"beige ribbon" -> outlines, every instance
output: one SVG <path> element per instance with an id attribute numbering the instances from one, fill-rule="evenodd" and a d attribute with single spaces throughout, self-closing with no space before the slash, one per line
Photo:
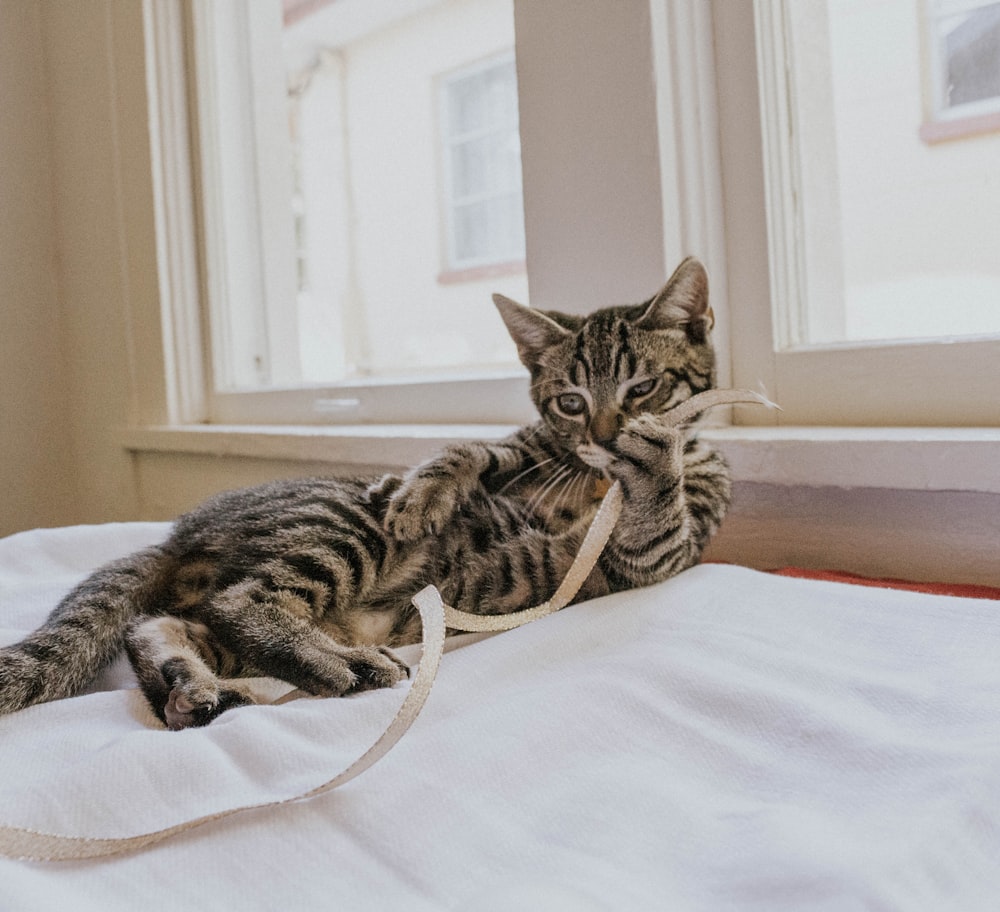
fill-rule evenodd
<path id="1" fill-rule="evenodd" d="M 391 722 L 370 748 L 349 766 L 333 778 L 309 791 L 288 798 L 227 809 L 144 834 L 126 837 L 82 837 L 45 833 L 18 827 L 0 826 L 0 854 L 21 860 L 44 861 L 84 860 L 119 855 L 143 849 L 179 833 L 247 811 L 274 808 L 308 799 L 339 787 L 365 771 L 389 752 L 410 727 L 425 704 L 436 676 L 443 652 L 446 627 L 463 631 L 504 631 L 523 625 L 559 610 L 569 604 L 593 569 L 614 528 L 622 509 L 622 495 L 619 483 L 615 482 L 604 497 L 567 574 L 551 599 L 540 605 L 504 615 L 478 615 L 460 611 L 445 605 L 436 587 L 428 586 L 411 599 L 420 614 L 422 626 L 422 653 L 418 669 L 408 693 Z M 690 398 L 662 416 L 669 425 L 675 426 L 714 406 L 726 404 L 761 404 L 774 407 L 765 397 L 747 390 L 710 390 Z"/>

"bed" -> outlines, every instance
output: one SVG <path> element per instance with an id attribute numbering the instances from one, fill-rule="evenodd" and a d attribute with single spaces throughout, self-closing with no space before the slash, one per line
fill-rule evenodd
<path id="1" fill-rule="evenodd" d="M 209 822 L 139 851 L 93 861 L 42 862 L 0 858 L 0 910 L 231 909 L 586 910 L 839 910 L 993 910 L 1000 906 L 1000 604 L 987 598 L 962 598 L 772 575 L 734 566 L 703 564 L 661 585 L 584 603 L 503 634 L 464 636 L 445 656 L 424 711 L 391 752 L 358 778 L 327 794 Z M 233 710 L 207 728 L 167 733 L 143 704 L 126 665 L 118 663 L 84 695 L 0 718 L 0 825 L 88 838 L 130 836 L 223 810 L 298 796 L 342 771 L 376 739 L 412 685 L 336 700 L 305 699 Z M 96 565 L 164 537 L 167 525 L 146 523 L 40 530 L 0 539 L 0 643 L 13 642 L 41 621 L 63 593 Z M 276 699 L 288 688 L 263 680 L 257 685 Z"/>

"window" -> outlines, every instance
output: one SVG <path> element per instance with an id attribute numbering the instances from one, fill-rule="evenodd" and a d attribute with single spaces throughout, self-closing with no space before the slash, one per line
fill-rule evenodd
<path id="1" fill-rule="evenodd" d="M 995 257 L 1000 190 L 995 164 L 1000 158 L 1000 133 L 929 148 L 916 136 L 921 117 L 920 8 L 906 0 L 863 2 L 852 0 L 757 0 L 756 19 L 769 283 L 754 311 L 760 323 L 748 331 L 757 340 L 733 352 L 742 384 L 760 376 L 785 409 L 781 421 L 796 424 L 995 425 L 1000 417 L 995 398 L 1000 327 L 1000 261 Z M 745 81 L 720 53 L 720 97 L 746 97 Z M 746 157 L 745 147 L 724 143 L 723 156 L 731 175 Z M 741 16 L 726 3 L 715 6 L 721 20 Z M 751 222 L 726 226 L 746 237 Z M 732 126 L 722 123 L 723 134 L 737 135 Z M 737 266 L 737 283 L 748 276 Z"/>
<path id="2" fill-rule="evenodd" d="M 994 134 L 931 147 L 915 138 L 926 111 L 921 6 L 908 0 L 756 0 L 755 4 L 687 2 L 583 5 L 553 0 L 545 4 L 517 3 L 517 72 L 528 79 L 519 96 L 527 259 L 532 264 L 531 295 L 542 306 L 580 310 L 650 294 L 684 253 L 699 253 L 709 265 L 722 339 L 735 338 L 722 380 L 766 389 L 781 402 L 783 424 L 996 425 L 1000 367 L 989 257 L 997 177 L 970 161 L 993 155 Z M 349 198 L 312 212 L 308 182 L 337 168 L 318 169 L 271 125 L 288 116 L 287 97 L 269 108 L 252 92 L 238 104 L 216 103 L 254 60 L 255 80 L 282 54 L 219 49 L 220 42 L 281 35 L 281 10 L 271 2 L 194 4 L 210 298 L 240 303 L 228 316 L 232 336 L 250 339 L 244 354 L 230 357 L 212 347 L 216 388 L 210 418 L 220 422 L 522 421 L 526 416 L 523 375 L 500 353 L 473 348 L 463 334 L 495 289 L 525 300 L 525 276 L 495 276 L 477 287 L 440 282 L 443 273 L 502 254 L 510 222 L 481 205 L 472 237 L 489 238 L 464 249 L 457 239 L 453 209 L 502 197 L 521 167 L 483 165 L 450 129 L 447 98 L 467 77 L 470 95 L 499 74 L 515 42 L 509 12 L 398 88 L 400 95 L 416 86 L 431 140 L 421 142 L 390 113 L 396 91 L 377 92 L 372 104 L 352 107 L 349 72 L 374 42 L 374 28 L 310 48 L 291 68 L 293 135 L 305 148 L 308 131 L 345 120 L 328 114 L 343 105 L 350 130 L 367 113 L 388 131 L 365 151 L 339 135 L 320 147 L 352 171 Z M 431 149 L 428 176 L 394 183 L 388 222 L 372 221 L 357 208 L 366 186 L 393 180 L 374 166 L 384 151 Z M 480 24 L 493 3 L 416 1 L 362 6 L 384 14 L 379 28 L 426 25 L 444 9 L 474 11 Z M 326 334 L 301 319 L 325 269 L 345 285 L 341 310 Z M 219 166 L 212 126 L 243 111 L 230 149 L 256 149 L 257 163 Z M 270 174 L 260 160 L 287 156 L 288 194 L 267 182 L 248 193 L 238 172 Z M 416 252 L 424 277 L 376 293 L 378 273 Z M 987 322 L 956 330 L 973 288 L 985 291 Z M 877 331 L 857 327 L 875 297 L 897 308 Z M 447 319 L 418 309 L 429 287 L 458 294 L 447 302 Z M 256 300 L 268 282 L 285 289 L 276 337 L 270 331 L 275 309 Z M 384 254 L 331 268 L 346 247 L 363 248 L 373 237 Z M 319 244 L 323 218 L 343 214 L 343 244 Z M 426 351 L 461 352 L 453 365 L 419 360 Z M 894 272 L 877 271 L 917 245 L 920 254 Z M 236 193 L 236 221 L 209 197 Z M 483 199 L 464 196 L 453 172 L 464 155 L 463 178 Z M 416 197 L 433 197 L 434 219 L 417 216 Z M 357 4 L 339 0 L 311 5 L 339 15 Z M 401 66 L 408 55 L 395 53 L 367 71 L 385 77 L 389 59 Z M 253 241 L 250 224 L 263 224 L 278 242 Z M 211 291 L 224 278 L 247 297 Z M 271 10 L 272 24 L 258 28 L 261 8 Z M 302 372 L 311 359 L 329 373 Z M 934 181 L 918 169 L 935 160 Z M 483 338 L 505 338 L 498 323 Z M 741 421 L 774 420 L 748 411 Z M 251 235 L 241 260 L 231 255 Z M 305 34 L 320 36 L 315 19 Z"/>
<path id="3" fill-rule="evenodd" d="M 211 418 L 222 423 L 248 421 L 371 423 L 412 419 L 414 404 L 428 402 L 427 389 L 448 385 L 437 421 L 471 420 L 482 415 L 484 389 L 522 383 L 516 353 L 489 298 L 494 291 L 527 300 L 524 254 L 512 0 L 223 0 L 193 4 L 208 272 L 212 375 Z M 455 273 L 500 264 L 506 268 Z M 512 414 L 499 407 L 498 421 Z"/>
<path id="4" fill-rule="evenodd" d="M 1000 260 L 995 253 L 1000 190 L 996 181 L 1000 134 L 928 149 L 917 136 L 922 101 L 920 21 L 917 6 L 905 0 L 858 3 L 854 0 L 801 0 L 787 5 L 780 26 L 787 35 L 787 45 L 769 44 L 785 56 L 790 88 L 779 90 L 787 99 L 765 94 L 764 105 L 787 105 L 792 142 L 790 169 L 769 190 L 769 207 L 791 223 L 779 230 L 792 232 L 791 245 L 778 253 L 787 262 L 799 262 L 799 305 L 780 326 L 778 342 L 781 347 L 863 340 L 967 336 L 1000 332 Z M 966 26 L 985 25 L 972 13 L 962 17 Z M 773 136 L 769 154 L 776 157 L 783 138 Z M 969 66 L 970 79 L 981 71 Z M 961 28 L 951 25 L 951 37 Z"/>
<path id="5" fill-rule="evenodd" d="M 969 133 L 1000 129 L 1000 3 L 990 0 L 926 0 L 927 58 L 929 69 L 929 122 L 922 131 L 923 138 L 929 141 L 952 138 Z"/>
<path id="6" fill-rule="evenodd" d="M 524 258 L 524 228 L 516 78 L 513 58 L 449 76 L 442 85 L 442 131 L 444 142 L 445 177 L 447 206 L 447 265 L 450 270 L 461 270 L 507 262 L 519 265 Z"/>

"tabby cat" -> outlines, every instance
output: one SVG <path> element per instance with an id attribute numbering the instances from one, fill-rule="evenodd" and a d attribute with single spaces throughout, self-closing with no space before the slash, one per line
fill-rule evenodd
<path id="1" fill-rule="evenodd" d="M 124 647 L 152 710 L 171 730 L 207 724 L 227 709 L 255 701 L 242 677 L 275 676 L 315 695 L 334 696 L 394 685 L 409 672 L 389 648 L 419 641 L 420 620 L 409 598 L 431 582 L 454 607 L 478 614 L 509 613 L 549 599 L 571 563 L 609 478 L 622 483 L 623 513 L 602 556 L 578 595 L 578 600 L 663 580 L 696 563 L 727 509 L 731 486 L 722 456 L 698 439 L 691 427 L 670 428 L 657 415 L 713 385 L 714 367 L 706 274 L 700 262 L 688 258 L 655 296 L 642 304 L 604 308 L 586 317 L 534 310 L 496 294 L 494 301 L 531 376 L 531 395 L 542 419 L 501 441 L 458 444 L 404 476 L 388 475 L 373 483 L 329 478 L 286 481 L 220 494 L 179 519 L 166 542 L 106 565 L 70 592 L 41 627 L 20 643 L 0 650 L 0 714 L 77 693 Z"/>

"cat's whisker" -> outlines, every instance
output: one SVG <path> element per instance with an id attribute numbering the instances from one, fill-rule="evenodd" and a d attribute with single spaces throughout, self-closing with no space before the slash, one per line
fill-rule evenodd
<path id="1" fill-rule="evenodd" d="M 579 481 L 582 473 L 578 468 L 563 486 L 563 488 L 558 497 L 553 508 L 553 512 L 559 509 L 560 505 L 564 502 L 568 505 L 572 503 L 571 493 Z"/>
<path id="2" fill-rule="evenodd" d="M 500 488 L 497 493 L 502 494 L 506 492 L 509 488 L 532 473 L 555 461 L 558 457 L 550 457 L 550 458 L 534 464 L 514 477 Z"/>
<path id="3" fill-rule="evenodd" d="M 548 497 L 550 504 L 548 507 L 548 512 L 550 519 L 556 516 L 566 486 L 571 480 L 573 470 L 569 467 L 559 479 L 559 483 L 550 490 Z"/>
<path id="4" fill-rule="evenodd" d="M 544 423 L 538 422 L 533 428 L 530 433 L 525 436 L 521 442 L 523 446 L 532 440 L 545 429 Z"/>
<path id="5" fill-rule="evenodd" d="M 560 505 L 566 493 L 568 486 L 571 485 L 575 477 L 575 473 L 571 472 L 570 475 L 564 475 L 560 482 L 560 484 L 554 492 L 554 499 L 549 510 L 550 517 L 555 517 L 558 513 Z"/>
<path id="6" fill-rule="evenodd" d="M 552 501 L 548 509 L 550 517 L 555 516 L 564 497 L 568 487 L 573 481 L 578 470 L 575 469 L 571 466 L 564 466 L 565 471 L 559 476 L 558 483 L 552 486 L 547 493 L 547 497 Z"/>
<path id="7" fill-rule="evenodd" d="M 529 502 L 529 506 L 533 509 L 540 506 L 554 486 L 558 483 L 568 470 L 565 466 L 560 466 L 543 484 L 533 495 Z"/>
<path id="8" fill-rule="evenodd" d="M 553 475 L 542 487 L 539 491 L 534 494 L 528 504 L 529 511 L 534 512 L 540 507 L 553 489 L 565 476 L 571 469 L 566 466 L 561 466 Z"/>
<path id="9" fill-rule="evenodd" d="M 576 506 L 578 513 L 581 513 L 586 505 L 586 497 L 588 484 L 592 477 L 590 473 L 581 470 L 578 476 L 578 480 L 577 489 L 575 493 L 576 501 Z"/>

